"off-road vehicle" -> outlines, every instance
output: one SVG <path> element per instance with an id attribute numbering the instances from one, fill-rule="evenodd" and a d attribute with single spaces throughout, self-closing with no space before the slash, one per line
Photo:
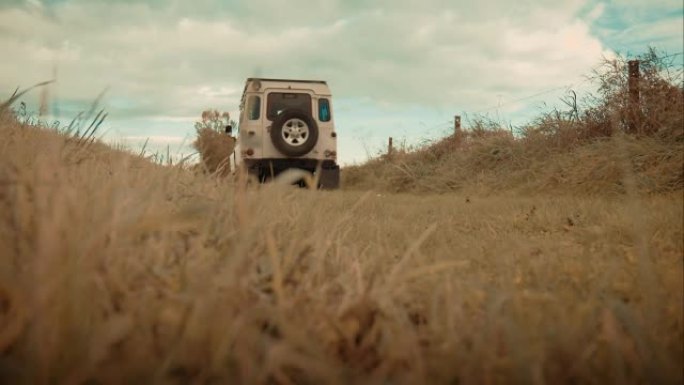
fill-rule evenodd
<path id="1" fill-rule="evenodd" d="M 326 81 L 247 78 L 240 105 L 239 128 L 235 159 L 236 164 L 241 164 L 258 180 L 264 182 L 291 168 L 303 169 L 317 176 L 319 188 L 334 189 L 339 187 L 339 167 L 337 163 L 337 138 L 332 111 L 331 93 Z"/>

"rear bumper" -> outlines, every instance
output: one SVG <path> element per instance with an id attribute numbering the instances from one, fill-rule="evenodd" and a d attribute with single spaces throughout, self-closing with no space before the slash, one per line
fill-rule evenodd
<path id="1" fill-rule="evenodd" d="M 285 170 L 295 168 L 305 170 L 315 175 L 320 163 L 321 168 L 318 178 L 318 184 L 321 189 L 335 189 L 339 188 L 340 180 L 340 168 L 335 161 L 330 160 L 302 159 L 263 159 L 255 160 L 245 160 L 244 164 L 250 174 L 257 178 L 259 181 L 264 182 L 276 176 Z"/>
<path id="2" fill-rule="evenodd" d="M 322 170 L 339 170 L 339 167 L 335 161 L 330 160 L 302 159 L 276 159 L 245 159 L 244 164 L 250 173 L 261 173 L 263 172 L 277 174 L 287 169 L 296 168 L 306 170 L 314 173 L 320 162 Z"/>

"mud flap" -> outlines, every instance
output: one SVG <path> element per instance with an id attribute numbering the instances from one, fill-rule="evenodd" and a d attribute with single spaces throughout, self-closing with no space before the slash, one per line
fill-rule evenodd
<path id="1" fill-rule="evenodd" d="M 322 168 L 319 180 L 319 188 L 327 190 L 338 189 L 340 182 L 340 170 L 338 165 L 335 165 L 329 168 Z"/>

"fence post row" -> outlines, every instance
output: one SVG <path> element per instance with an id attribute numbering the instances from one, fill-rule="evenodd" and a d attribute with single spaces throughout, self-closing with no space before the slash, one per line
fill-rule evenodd
<path id="1" fill-rule="evenodd" d="M 630 60 L 628 63 L 628 79 L 629 101 L 628 124 L 628 129 L 630 133 L 636 133 L 639 127 L 640 107 L 640 94 L 639 85 L 640 75 L 639 60 Z"/>
<path id="2" fill-rule="evenodd" d="M 639 110 L 640 100 L 640 96 L 639 85 L 640 75 L 639 60 L 632 60 L 628 62 L 628 69 L 629 75 L 628 80 L 630 112 L 628 118 L 628 128 L 631 133 L 635 133 L 639 124 L 640 108 Z M 462 140 L 461 121 L 461 115 L 454 115 L 454 138 L 456 143 L 460 144 Z M 392 137 L 389 137 L 387 153 L 388 157 L 392 155 L 393 149 L 393 141 Z"/>

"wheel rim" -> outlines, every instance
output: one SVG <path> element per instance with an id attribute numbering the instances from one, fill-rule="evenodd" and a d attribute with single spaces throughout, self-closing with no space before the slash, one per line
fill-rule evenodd
<path id="1" fill-rule="evenodd" d="M 293 118 L 288 120 L 283 124 L 282 133 L 282 137 L 285 142 L 290 146 L 297 147 L 302 146 L 306 142 L 309 137 L 309 133 L 310 133 L 308 125 L 302 120 L 297 118 Z"/>

